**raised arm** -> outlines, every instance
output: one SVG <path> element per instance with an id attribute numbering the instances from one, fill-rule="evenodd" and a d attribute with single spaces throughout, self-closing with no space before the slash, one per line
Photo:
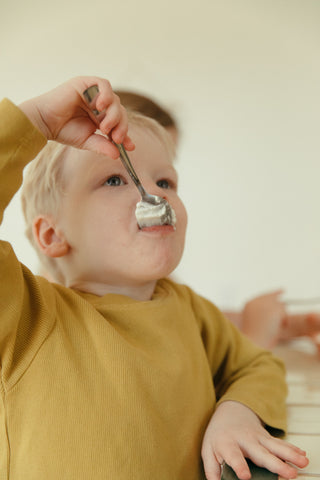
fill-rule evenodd
<path id="1" fill-rule="evenodd" d="M 127 134 L 128 126 L 126 112 L 120 105 L 118 97 L 113 94 L 110 83 L 106 80 L 95 77 L 79 77 L 68 81 L 51 91 L 23 103 L 18 107 L 7 99 L 0 102 L 0 220 L 2 220 L 4 210 L 22 183 L 23 169 L 39 152 L 45 145 L 48 140 L 53 140 L 80 148 L 89 149 L 105 154 L 113 158 L 118 158 L 118 150 L 108 138 L 96 133 L 98 126 L 103 134 L 111 134 L 111 138 L 116 142 L 123 142 L 128 150 L 135 148 Z M 51 329 L 55 305 L 51 285 L 41 282 L 17 259 L 9 242 L 0 241 L 0 358 L 2 381 L 9 381 L 15 359 L 15 349 L 18 344 L 20 359 L 22 350 L 31 360 L 38 345 L 31 341 L 33 329 L 41 328 L 41 334 L 37 334 L 38 341 L 43 340 Z M 82 93 L 93 84 L 98 85 L 100 92 L 95 105 L 88 106 Z M 91 111 L 93 107 L 101 110 L 105 110 L 106 114 L 101 125 Z M 24 336 L 24 344 L 15 340 L 19 329 L 29 334 Z M 46 313 L 42 318 L 46 318 L 46 322 L 37 323 L 37 315 L 44 309 Z"/>

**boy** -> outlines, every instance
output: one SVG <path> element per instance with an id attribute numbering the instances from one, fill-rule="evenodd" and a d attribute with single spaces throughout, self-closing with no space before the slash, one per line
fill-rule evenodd
<path id="1" fill-rule="evenodd" d="M 294 478 L 297 473 L 293 465 L 302 468 L 308 463 L 304 451 L 268 434 L 265 426 L 282 432 L 285 428 L 285 386 L 282 364 L 268 352 L 253 345 L 234 328 L 213 305 L 187 288 L 164 278 L 177 266 L 182 254 L 187 219 L 184 207 L 177 194 L 177 177 L 170 160 L 172 151 L 166 134 L 152 121 L 132 117 L 129 138 L 126 114 L 107 81 L 94 77 L 80 77 L 65 83 L 54 90 L 22 104 L 19 109 L 5 99 L 0 111 L 1 213 L 21 183 L 22 169 L 43 148 L 49 138 L 69 147 L 50 144 L 31 165 L 24 195 L 24 206 L 27 222 L 40 257 L 47 260 L 46 267 L 59 282 L 55 284 L 34 275 L 17 260 L 10 245 L 3 241 L 0 247 L 1 264 L 0 295 L 1 318 L 0 337 L 1 369 L 1 451 L 0 478 L 32 480 L 130 479 L 193 480 L 204 478 L 219 480 L 221 462 L 226 461 L 242 480 L 250 478 L 245 456 L 285 478 Z M 174 209 L 177 217 L 176 230 L 167 225 L 140 230 L 134 217 L 135 205 L 140 200 L 138 191 L 118 158 L 117 148 L 104 136 L 96 133 L 97 128 L 117 143 L 123 142 L 147 192 L 165 197 Z M 100 91 L 96 104 L 88 107 L 81 92 L 96 83 Z M 90 107 L 107 112 L 99 126 Z"/>

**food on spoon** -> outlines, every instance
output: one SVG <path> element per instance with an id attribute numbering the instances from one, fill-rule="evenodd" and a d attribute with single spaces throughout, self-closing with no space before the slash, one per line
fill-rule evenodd
<path id="1" fill-rule="evenodd" d="M 176 216 L 174 211 L 172 207 L 165 200 L 157 205 L 150 204 L 149 202 L 141 201 L 137 204 L 135 213 L 139 227 L 141 228 L 154 226 L 159 225 L 171 225 L 175 228 L 176 220 Z"/>

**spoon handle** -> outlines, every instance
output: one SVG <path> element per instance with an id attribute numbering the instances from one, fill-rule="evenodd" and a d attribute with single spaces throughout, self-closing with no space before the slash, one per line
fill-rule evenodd
<path id="1" fill-rule="evenodd" d="M 133 167 L 126 151 L 123 145 L 124 144 L 118 144 L 114 142 L 113 142 L 116 146 L 118 149 L 120 154 L 120 158 L 122 162 L 138 189 L 142 197 L 142 198 L 146 196 L 146 192 L 139 179 Z"/>
<path id="2" fill-rule="evenodd" d="M 117 144 L 109 137 L 112 142 L 119 150 L 120 158 L 122 162 L 139 191 L 142 197 L 143 198 L 147 196 L 146 192 L 139 179 L 133 167 L 126 151 L 123 144 Z M 84 97 L 86 101 L 90 104 L 94 100 L 96 96 L 99 92 L 98 85 L 92 85 L 83 92 Z M 96 109 L 91 110 L 96 118 L 99 117 L 100 122 L 103 118 L 102 114 L 105 112 L 100 112 Z"/>

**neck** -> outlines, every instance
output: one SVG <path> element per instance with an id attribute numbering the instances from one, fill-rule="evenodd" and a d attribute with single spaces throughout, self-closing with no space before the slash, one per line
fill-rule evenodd
<path id="1" fill-rule="evenodd" d="M 146 301 L 150 300 L 153 294 L 156 285 L 156 281 L 153 281 L 146 284 L 133 286 L 129 285 L 120 285 L 120 286 L 95 283 L 75 283 L 71 285 L 67 285 L 71 288 L 84 292 L 93 294 L 99 296 L 103 296 L 107 294 L 117 294 L 126 296 L 135 300 L 142 301 Z"/>

